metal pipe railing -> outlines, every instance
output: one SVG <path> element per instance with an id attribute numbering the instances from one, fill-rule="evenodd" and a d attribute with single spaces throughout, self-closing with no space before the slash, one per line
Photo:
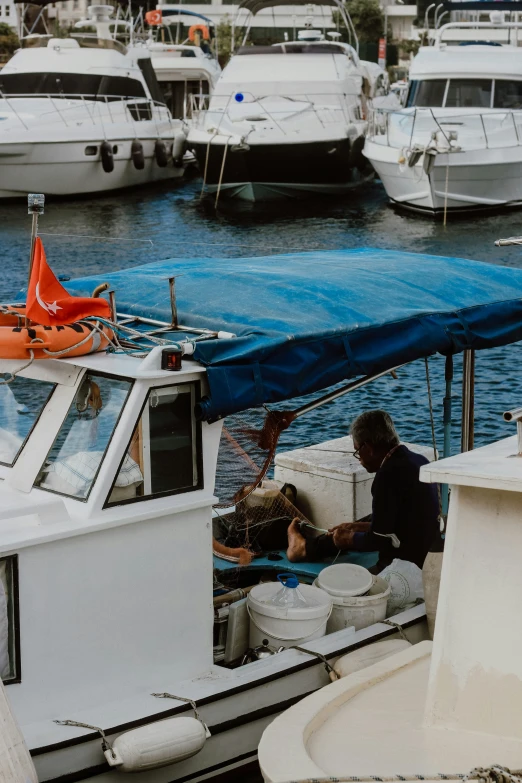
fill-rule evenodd
<path id="1" fill-rule="evenodd" d="M 518 408 L 508 411 L 504 412 L 503 417 L 506 422 L 516 421 L 517 427 L 517 446 L 518 456 L 522 456 L 522 408 Z"/>

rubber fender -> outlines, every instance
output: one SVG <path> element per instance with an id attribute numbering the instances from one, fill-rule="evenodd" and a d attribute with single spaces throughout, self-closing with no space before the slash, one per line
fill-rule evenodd
<path id="1" fill-rule="evenodd" d="M 107 141 L 103 141 L 100 146 L 100 150 L 102 165 L 105 172 L 108 173 L 112 172 L 114 169 L 114 159 L 112 145 Z"/>
<path id="2" fill-rule="evenodd" d="M 186 134 L 182 131 L 180 131 L 175 134 L 174 139 L 172 154 L 174 165 L 178 166 L 178 167 L 182 165 L 182 160 L 186 147 Z"/>
<path id="3" fill-rule="evenodd" d="M 363 150 L 365 141 L 364 137 L 360 136 L 356 138 L 352 145 L 350 155 L 350 166 L 353 168 L 357 168 L 361 171 L 365 169 L 368 164 L 366 159 L 363 154 L 362 150 Z"/>
<path id="4" fill-rule="evenodd" d="M 137 170 L 143 170 L 145 166 L 145 160 L 143 146 L 141 142 L 137 140 L 133 140 L 131 147 L 131 158 L 133 162 L 134 166 Z"/>
<path id="5" fill-rule="evenodd" d="M 142 772 L 167 766 L 191 757 L 199 752 L 203 748 L 206 738 L 205 728 L 199 721 L 191 717 L 177 717 L 161 721 L 123 733 L 113 742 L 113 749 L 117 757 L 117 761 L 114 765 L 124 772 Z"/>
<path id="6" fill-rule="evenodd" d="M 169 158 L 168 149 L 166 143 L 158 138 L 155 143 L 154 153 L 156 162 L 158 166 L 162 168 L 167 166 Z"/>

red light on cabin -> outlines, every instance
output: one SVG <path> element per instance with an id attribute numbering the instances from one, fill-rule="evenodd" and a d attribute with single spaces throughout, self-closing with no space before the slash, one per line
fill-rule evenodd
<path id="1" fill-rule="evenodd" d="M 161 369 L 169 371 L 178 371 L 182 369 L 182 351 L 179 349 L 175 349 L 167 348 L 162 351 L 161 364 Z"/>

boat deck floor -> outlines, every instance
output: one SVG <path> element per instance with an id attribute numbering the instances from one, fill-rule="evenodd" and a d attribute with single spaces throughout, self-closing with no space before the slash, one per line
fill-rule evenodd
<path id="1" fill-rule="evenodd" d="M 275 573 L 290 572 L 294 573 L 304 581 L 313 581 L 323 569 L 334 563 L 353 563 L 368 568 L 372 567 L 377 562 L 378 556 L 376 552 L 347 552 L 337 557 L 319 562 L 306 562 L 293 563 L 288 560 L 284 550 L 279 550 L 256 558 L 247 566 L 239 566 L 235 563 L 224 560 L 214 554 L 214 568 L 225 576 L 231 575 L 240 568 L 242 572 L 271 571 Z"/>

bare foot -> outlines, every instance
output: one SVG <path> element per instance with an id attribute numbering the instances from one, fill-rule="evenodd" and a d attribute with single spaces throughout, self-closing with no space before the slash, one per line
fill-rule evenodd
<path id="1" fill-rule="evenodd" d="M 306 541 L 299 529 L 300 519 L 295 517 L 288 528 L 288 542 L 287 557 L 290 562 L 297 562 L 306 559 Z"/>

